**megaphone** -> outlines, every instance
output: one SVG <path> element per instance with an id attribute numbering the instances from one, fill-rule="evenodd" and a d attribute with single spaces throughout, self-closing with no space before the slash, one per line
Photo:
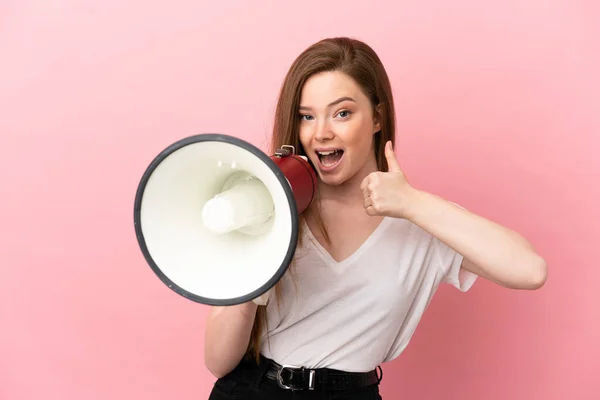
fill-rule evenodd
<path id="1" fill-rule="evenodd" d="M 160 152 L 147 167 L 138 185 L 134 206 L 134 225 L 138 243 L 147 263 L 162 282 L 181 296 L 203 304 L 225 306 L 251 301 L 263 305 L 267 304 L 270 291 L 286 272 L 294 256 L 299 230 L 299 215 L 313 202 L 317 189 L 317 175 L 306 157 L 297 155 L 293 146 L 283 146 L 270 156 L 246 141 L 229 135 L 208 133 L 190 136 L 177 141 Z"/>

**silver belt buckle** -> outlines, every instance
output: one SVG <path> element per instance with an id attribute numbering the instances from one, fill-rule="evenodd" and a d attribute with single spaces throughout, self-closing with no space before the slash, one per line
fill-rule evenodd
<path id="1" fill-rule="evenodd" d="M 283 370 L 287 369 L 292 370 L 305 370 L 305 368 L 291 365 L 283 365 L 278 369 L 277 376 L 277 380 L 279 387 L 285 389 L 294 391 L 297 390 L 305 390 L 301 388 L 290 385 L 286 385 L 283 380 L 282 375 Z M 309 381 L 308 390 L 314 390 L 315 386 L 315 370 L 309 370 Z"/>

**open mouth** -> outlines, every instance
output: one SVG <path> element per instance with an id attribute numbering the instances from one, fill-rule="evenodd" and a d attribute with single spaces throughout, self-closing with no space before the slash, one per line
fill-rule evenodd
<path id="1" fill-rule="evenodd" d="M 333 150 L 319 151 L 315 151 L 318 157 L 320 162 L 324 167 L 329 168 L 335 166 L 341 159 L 343 155 L 344 151 L 340 149 L 331 149 Z"/>

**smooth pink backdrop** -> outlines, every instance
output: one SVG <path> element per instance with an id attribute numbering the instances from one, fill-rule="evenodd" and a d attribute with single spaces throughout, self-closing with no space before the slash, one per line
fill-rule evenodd
<path id="1" fill-rule="evenodd" d="M 133 200 L 138 181 L 150 160 L 168 144 L 192 133 L 219 132 L 234 135 L 265 148 L 278 88 L 292 59 L 310 43 L 327 36 L 351 35 L 369 42 L 381 56 L 393 82 L 398 114 L 398 154 L 411 182 L 524 233 L 550 263 L 547 286 L 536 292 L 513 292 L 480 280 L 467 295 L 445 286 L 438 293 L 404 355 L 385 366 L 382 393 L 386 399 L 584 400 L 600 398 L 600 313 L 599 309 L 600 169 L 600 8 L 595 1 L 554 0 L 360 1 L 177 1 L 5 0 L 0 5 L 0 175 L 1 182 L 0 399 L 21 399 L 206 399 L 214 378 L 203 368 L 203 329 L 207 308 L 175 295 L 154 276 L 140 253 L 133 230 Z"/>

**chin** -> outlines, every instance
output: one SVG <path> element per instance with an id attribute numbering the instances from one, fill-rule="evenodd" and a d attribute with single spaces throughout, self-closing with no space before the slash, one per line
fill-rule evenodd
<path id="1" fill-rule="evenodd" d="M 342 184 L 348 180 L 346 178 L 340 177 L 327 176 L 319 175 L 320 179 L 320 181 L 324 184 L 328 186 L 338 186 Z"/>
<path id="2" fill-rule="evenodd" d="M 349 172 L 341 169 L 337 171 L 333 172 L 323 172 L 317 168 L 317 174 L 321 182 L 326 185 L 331 186 L 338 186 L 343 184 L 349 181 L 352 176 Z"/>

